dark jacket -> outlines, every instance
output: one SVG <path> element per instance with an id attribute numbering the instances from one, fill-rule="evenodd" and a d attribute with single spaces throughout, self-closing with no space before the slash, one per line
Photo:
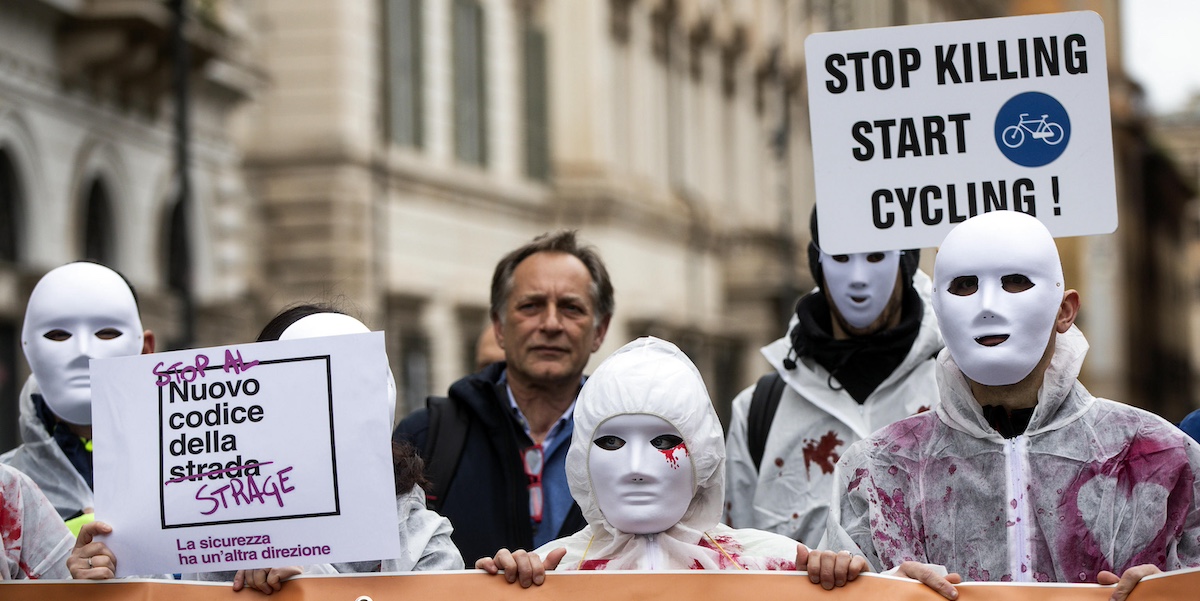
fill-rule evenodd
<path id="1" fill-rule="evenodd" d="M 501 362 L 459 380 L 450 387 L 449 397 L 468 418 L 469 426 L 461 456 L 442 503 L 440 512 L 449 519 L 454 529 L 451 536 L 469 567 L 480 557 L 492 557 L 500 548 L 532 550 L 534 545 L 529 513 L 528 480 L 520 460 L 520 450 L 534 444 L 510 412 L 506 389 L 498 383 L 506 364 Z M 431 452 L 425 447 L 430 423 L 427 408 L 421 408 L 404 419 L 395 430 L 394 440 L 410 442 L 428 462 Z M 568 536 L 583 528 L 586 523 L 577 505 L 573 506 L 556 538 Z"/>

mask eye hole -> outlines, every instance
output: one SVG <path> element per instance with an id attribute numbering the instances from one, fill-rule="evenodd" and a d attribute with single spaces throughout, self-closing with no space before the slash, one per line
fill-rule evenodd
<path id="1" fill-rule="evenodd" d="M 678 436 L 667 434 L 666 434 L 655 437 L 649 442 L 653 447 L 659 450 L 668 450 L 676 447 L 682 443 L 683 439 Z"/>
<path id="2" fill-rule="evenodd" d="M 1010 274 L 1001 278 L 1002 289 L 1010 293 L 1019 293 L 1031 289 L 1035 284 L 1027 277 L 1021 274 Z"/>
<path id="3" fill-rule="evenodd" d="M 866 256 L 866 260 L 870 263 L 878 263 L 884 260 L 886 254 L 882 252 L 873 252 L 875 253 L 870 253 Z"/>
<path id="4" fill-rule="evenodd" d="M 43 337 L 49 340 L 60 342 L 65 341 L 71 338 L 71 333 L 61 329 L 54 329 L 44 334 Z"/>
<path id="5" fill-rule="evenodd" d="M 840 255 L 831 255 L 832 260 L 839 263 L 845 263 L 849 261 L 849 255 L 842 254 Z"/>
<path id="6" fill-rule="evenodd" d="M 123 335 L 121 331 L 114 328 L 105 328 L 94 333 L 96 337 L 103 340 L 111 340 L 119 337 Z"/>
<path id="7" fill-rule="evenodd" d="M 594 444 L 600 448 L 609 451 L 614 451 L 624 446 L 626 441 L 616 436 L 609 435 L 607 436 L 602 436 L 594 440 Z"/>
<path id="8" fill-rule="evenodd" d="M 947 290 L 948 292 L 957 296 L 968 296 L 974 294 L 978 289 L 978 276 L 960 276 L 953 279 L 950 283 Z"/>

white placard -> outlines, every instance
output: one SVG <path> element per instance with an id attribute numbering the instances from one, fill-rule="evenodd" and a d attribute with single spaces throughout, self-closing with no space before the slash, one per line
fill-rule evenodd
<path id="1" fill-rule="evenodd" d="M 1094 11 L 1065 13 L 814 34 L 807 38 L 805 47 L 819 227 L 823 249 L 834 254 L 937 246 L 954 225 L 976 214 L 999 209 L 1018 210 L 1039 217 L 1055 237 L 1110 233 L 1117 228 L 1117 212 L 1103 21 Z"/>
<path id="2" fill-rule="evenodd" d="M 91 361 L 96 515 L 115 529 L 105 541 L 118 559 L 118 575 L 201 572 L 395 558 L 400 554 L 392 467 L 384 337 L 377 333 L 228 346 Z"/>

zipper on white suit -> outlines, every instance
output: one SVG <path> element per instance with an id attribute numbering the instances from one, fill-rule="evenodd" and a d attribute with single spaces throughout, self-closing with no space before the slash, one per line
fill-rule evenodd
<path id="1" fill-rule="evenodd" d="M 1026 496 L 1027 477 L 1026 452 L 1027 440 L 1024 434 L 1005 441 L 1005 447 L 1008 477 L 1007 488 L 1008 495 L 1005 503 L 1009 535 L 1010 572 L 1014 581 L 1021 582 L 1031 582 L 1033 569 L 1028 535 L 1029 529 L 1028 502 Z"/>
<path id="2" fill-rule="evenodd" d="M 646 539 L 646 548 L 645 561 L 647 570 L 658 570 L 661 563 L 661 547 L 657 540 L 657 534 L 644 535 Z"/>

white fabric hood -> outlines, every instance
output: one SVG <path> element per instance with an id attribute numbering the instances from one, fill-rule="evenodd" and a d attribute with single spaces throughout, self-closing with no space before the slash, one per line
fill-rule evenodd
<path id="1" fill-rule="evenodd" d="M 565 463 L 570 490 L 590 525 L 577 535 L 550 543 L 542 548 L 568 547 L 568 555 L 559 567 L 565 569 L 721 569 L 733 566 L 764 569 L 786 567 L 795 556 L 795 542 L 773 534 L 736 531 L 719 524 L 724 502 L 725 450 L 723 432 L 701 376 L 694 363 L 673 344 L 649 336 L 627 344 L 604 361 L 582 388 L 575 407 L 573 441 Z M 597 428 L 607 420 L 621 414 L 643 414 L 657 416 L 673 426 L 684 440 L 693 471 L 693 496 L 685 513 L 676 525 L 657 535 L 635 535 L 620 531 L 606 520 L 594 496 L 589 469 L 589 454 L 598 448 L 592 443 Z"/>
<path id="2" fill-rule="evenodd" d="M 573 442 L 566 459 L 566 470 L 571 491 L 589 523 L 606 522 L 593 495 L 588 463 L 595 431 L 606 420 L 619 414 L 650 414 L 665 420 L 678 430 L 688 450 L 693 470 L 693 499 L 680 524 L 701 532 L 719 523 L 724 495 L 725 448 L 722 429 L 699 372 L 690 359 L 671 343 L 649 336 L 631 342 L 606 359 L 587 381 L 580 394 L 575 408 Z"/>

